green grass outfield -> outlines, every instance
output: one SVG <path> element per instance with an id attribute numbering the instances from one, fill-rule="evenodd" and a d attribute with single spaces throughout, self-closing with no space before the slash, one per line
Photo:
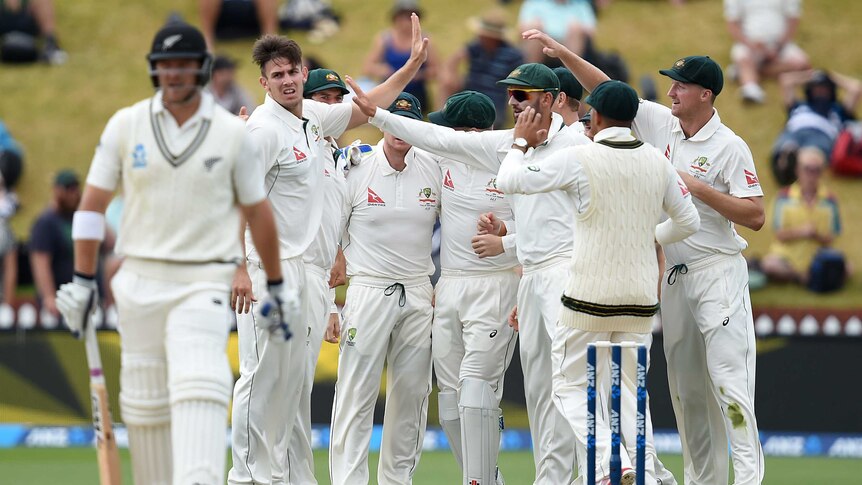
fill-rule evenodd
<path id="1" fill-rule="evenodd" d="M 30 484 L 62 483 L 66 485 L 91 485 L 97 483 L 96 452 L 90 449 L 73 448 L 69 449 L 10 449 L 0 450 L 0 479 L 3 483 Z M 845 483 L 855 483 L 862 474 L 862 460 L 822 458 L 786 458 L 772 457 L 767 459 L 765 485 L 779 485 Z M 451 453 L 442 451 L 423 453 L 414 481 L 414 485 L 458 484 L 460 475 Z M 509 485 L 531 484 L 534 471 L 531 455 L 526 452 L 506 452 L 501 454 L 500 466 Z M 329 485 L 326 452 L 315 452 L 317 475 L 320 485 Z M 669 455 L 660 457 L 666 465 L 679 478 L 682 474 L 682 459 L 680 455 Z M 123 449 L 122 456 L 124 484 L 132 484 L 128 451 Z M 376 473 L 377 453 L 371 455 L 371 483 L 376 483 Z"/>

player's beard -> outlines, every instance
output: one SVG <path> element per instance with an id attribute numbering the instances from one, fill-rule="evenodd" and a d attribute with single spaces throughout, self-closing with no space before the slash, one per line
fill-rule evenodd
<path id="1" fill-rule="evenodd" d="M 162 97 L 164 106 L 171 106 L 182 107 L 197 101 L 201 91 L 200 86 L 187 84 L 162 87 Z M 186 90 L 186 92 L 182 94 L 181 90 Z"/>

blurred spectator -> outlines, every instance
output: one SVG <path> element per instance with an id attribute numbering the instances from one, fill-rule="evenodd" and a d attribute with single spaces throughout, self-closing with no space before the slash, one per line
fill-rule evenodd
<path id="1" fill-rule="evenodd" d="M 57 38 L 54 9 L 52 0 L 0 0 L 0 37 L 2 41 L 0 48 L 0 60 L 7 62 L 33 62 L 39 59 L 53 65 L 63 64 L 68 58 L 67 53 L 60 48 Z M 40 35 L 43 39 L 41 53 L 38 47 L 37 39 Z"/>
<path id="2" fill-rule="evenodd" d="M 776 241 L 771 245 L 769 253 L 761 260 L 761 269 L 771 280 L 804 284 L 808 283 L 812 262 L 821 248 L 828 248 L 841 231 L 841 226 L 837 202 L 836 198 L 820 183 L 826 163 L 825 154 L 816 147 L 807 147 L 799 150 L 796 169 L 798 181 L 780 192 L 774 203 L 773 225 Z"/>
<path id="3" fill-rule="evenodd" d="M 422 16 L 416 0 L 397 0 L 391 12 L 391 27 L 376 36 L 370 51 L 364 63 L 363 74 L 378 82 L 384 80 L 406 63 L 410 55 L 412 39 L 412 32 L 411 13 Z M 426 83 L 430 79 L 436 79 L 439 62 L 435 46 L 432 42 L 428 48 L 428 56 L 426 61 L 412 81 L 405 87 L 404 91 L 416 97 L 425 112 L 431 111 Z"/>
<path id="4" fill-rule="evenodd" d="M 322 42 L 339 31 L 338 19 L 331 8 L 329 1 L 319 0 L 287 0 L 278 11 L 279 23 L 282 29 L 288 29 L 309 30 L 307 38 L 310 42 L 316 44 Z"/>
<path id="5" fill-rule="evenodd" d="M 765 93 L 759 84 L 761 77 L 774 77 L 784 72 L 808 69 L 810 66 L 807 54 L 793 42 L 799 23 L 801 0 L 724 0 L 724 12 L 728 28 L 734 42 L 731 52 L 731 57 L 741 89 L 740 92 L 744 102 L 761 103 L 765 100 Z"/>
<path id="6" fill-rule="evenodd" d="M 74 271 L 73 258 L 73 245 L 71 231 L 73 215 L 78 206 L 81 196 L 80 182 L 76 173 L 70 170 L 60 170 L 54 180 L 51 205 L 36 219 L 31 231 L 29 246 L 32 271 L 38 297 L 42 306 L 56 316 L 60 317 L 55 302 L 55 294 L 58 287 L 63 284 L 72 281 Z"/>
<path id="7" fill-rule="evenodd" d="M 773 146 L 772 159 L 773 172 L 779 184 L 788 185 L 796 179 L 794 167 L 798 148 L 814 145 L 827 155 L 831 153 L 835 140 L 846 122 L 854 119 L 854 112 L 862 96 L 862 82 L 834 72 L 828 74 L 822 71 L 801 71 L 786 73 L 778 77 L 785 106 L 788 111 L 788 118 L 784 128 Z M 804 86 L 804 98 L 800 100 L 795 96 L 798 86 Z M 840 102 L 838 94 L 839 87 L 843 90 Z"/>
<path id="8" fill-rule="evenodd" d="M 207 90 L 212 93 L 217 104 L 234 114 L 239 113 L 240 108 L 246 106 L 249 116 L 257 105 L 247 91 L 246 91 L 237 84 L 235 79 L 236 69 L 236 63 L 232 59 L 222 56 L 216 56 L 213 63 L 211 79 L 207 86 Z"/>
<path id="9" fill-rule="evenodd" d="M 13 190 L 21 174 L 23 167 L 23 156 L 20 146 L 7 130 L 4 124 L 0 120 L 0 262 L 2 262 L 2 299 L 3 303 L 11 304 L 14 299 L 18 273 L 18 256 L 17 243 L 8 221 L 17 211 L 19 206 L 17 196 Z"/>
<path id="10" fill-rule="evenodd" d="M 206 40 L 209 51 L 214 53 L 215 39 L 231 39 L 278 33 L 278 0 L 199 0 L 199 12 L 201 20 L 201 29 Z"/>
<path id="11" fill-rule="evenodd" d="M 519 15 L 519 28 L 521 32 L 530 29 L 542 30 L 577 54 L 583 56 L 586 52 L 588 40 L 592 37 L 595 32 L 597 22 L 595 8 L 591 0 L 525 0 L 521 7 Z M 523 47 L 526 62 L 543 62 L 545 57 L 542 51 L 542 44 L 535 42 L 526 42 Z"/>
<path id="12" fill-rule="evenodd" d="M 580 102 L 583 95 L 583 88 L 572 73 L 566 67 L 558 67 L 553 69 L 560 82 L 560 92 L 553 104 L 552 110 L 556 113 L 561 115 L 566 126 L 571 126 L 578 132 L 584 133 L 585 129 L 584 125 L 580 122 L 580 118 L 589 112 L 589 108 Z"/>
<path id="13" fill-rule="evenodd" d="M 445 98 L 457 92 L 464 90 L 476 91 L 487 95 L 494 103 L 497 115 L 494 125 L 495 128 L 500 128 L 509 121 L 506 91 L 499 88 L 495 83 L 504 78 L 514 69 L 524 63 L 521 51 L 510 44 L 507 39 L 511 35 L 508 31 L 506 14 L 504 10 L 498 8 L 487 11 L 480 18 L 474 17 L 469 20 L 469 25 L 476 37 L 448 59 L 441 73 L 443 81 L 440 98 Z M 465 60 L 467 64 L 467 75 L 462 77 L 460 73 L 460 66 Z"/>

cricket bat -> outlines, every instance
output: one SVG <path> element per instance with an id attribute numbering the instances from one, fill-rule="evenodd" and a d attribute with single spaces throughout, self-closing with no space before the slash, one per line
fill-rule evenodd
<path id="1" fill-rule="evenodd" d="M 89 369 L 92 412 L 100 480 L 100 485 L 121 485 L 121 473 L 117 443 L 113 430 L 112 418 L 109 407 L 109 402 L 94 325 L 90 322 L 85 333 L 85 341 L 86 353 Z"/>

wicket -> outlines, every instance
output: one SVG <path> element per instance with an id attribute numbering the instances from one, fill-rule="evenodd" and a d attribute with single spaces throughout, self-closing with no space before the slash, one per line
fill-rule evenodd
<path id="1" fill-rule="evenodd" d="M 637 430 L 636 447 L 636 485 L 644 485 L 645 479 L 646 426 L 645 426 L 647 394 L 646 385 L 647 353 L 646 345 L 633 342 L 615 342 L 601 341 L 588 344 L 587 353 L 587 477 L 586 483 L 591 485 L 596 483 L 596 351 L 598 347 L 611 349 L 611 398 L 610 421 L 611 438 L 610 485 L 620 485 L 622 477 L 622 470 L 620 452 L 621 380 L 622 348 L 637 348 L 637 368 L 636 379 L 637 413 L 636 426 Z"/>

